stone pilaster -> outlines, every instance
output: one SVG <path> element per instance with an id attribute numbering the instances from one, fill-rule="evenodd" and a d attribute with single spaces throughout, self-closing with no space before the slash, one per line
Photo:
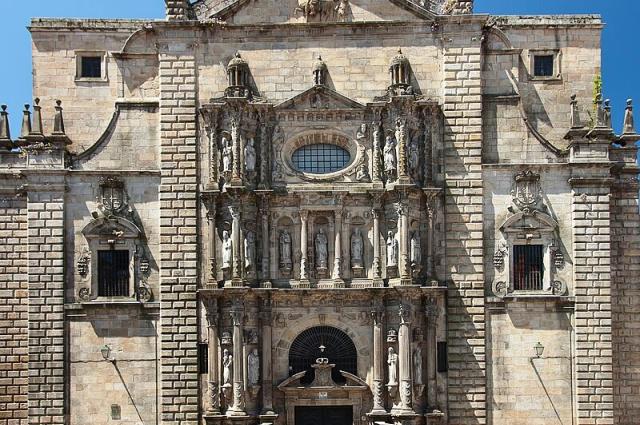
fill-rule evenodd
<path id="1" fill-rule="evenodd" d="M 198 247 L 197 242 L 198 227 L 197 195 L 196 82 L 196 70 L 194 53 L 191 46 L 177 44 L 173 41 L 168 41 L 172 51 L 161 51 L 159 55 L 161 147 L 160 224 L 160 285 L 162 304 L 161 316 L 162 397 L 162 416 L 164 424 L 179 425 L 195 425 L 198 421 L 198 391 L 197 324 L 198 319 L 196 290 L 198 273 L 197 258 Z"/>
<path id="2" fill-rule="evenodd" d="M 270 416 L 274 414 L 273 407 L 273 373 L 272 350 L 272 317 L 271 302 L 270 298 L 263 299 L 262 308 L 260 314 L 262 334 L 262 397 L 262 415 L 268 415 Z"/>
<path id="3" fill-rule="evenodd" d="M 242 233 L 240 215 L 240 207 L 238 204 L 230 205 L 230 213 L 232 217 L 232 275 L 231 286 L 239 287 L 244 285 L 241 272 L 241 265 L 242 261 L 241 254 L 241 235 Z"/>
<path id="4" fill-rule="evenodd" d="M 46 173 L 41 171 L 41 175 L 29 175 L 29 183 L 32 190 L 27 193 L 28 240 L 29 329 L 29 424 L 65 424 L 65 348 L 64 303 L 64 206 L 65 178 L 63 174 Z"/>
<path id="5" fill-rule="evenodd" d="M 411 285 L 412 283 L 410 268 L 410 263 L 409 254 L 410 250 L 409 245 L 410 241 L 408 225 L 408 206 L 402 202 L 397 205 L 399 236 L 400 253 L 399 258 L 399 265 L 398 265 L 400 277 L 400 285 Z"/>
<path id="6" fill-rule="evenodd" d="M 443 209 L 447 212 L 444 231 L 446 272 L 444 277 L 448 283 L 447 333 L 449 369 L 448 374 L 449 422 L 457 425 L 486 424 L 486 373 L 483 232 L 482 133 L 481 58 L 481 41 L 483 37 L 481 25 L 469 23 L 465 26 L 445 27 L 444 31 L 449 39 L 443 50 L 444 71 L 443 144 L 444 154 L 445 202 Z"/>
<path id="7" fill-rule="evenodd" d="M 304 281 L 308 281 L 308 269 L 307 271 L 308 264 L 308 211 L 300 211 L 300 220 L 301 224 L 300 239 L 300 248 L 301 252 L 300 267 L 300 279 L 302 285 Z"/>

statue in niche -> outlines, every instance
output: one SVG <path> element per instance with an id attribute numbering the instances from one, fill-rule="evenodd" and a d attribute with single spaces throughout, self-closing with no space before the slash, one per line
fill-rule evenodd
<path id="1" fill-rule="evenodd" d="M 398 262 L 399 244 L 393 232 L 389 230 L 386 243 L 387 247 L 387 266 L 390 267 L 396 266 Z"/>
<path id="2" fill-rule="evenodd" d="M 244 252 L 245 258 L 245 268 L 249 269 L 254 266 L 255 256 L 255 233 L 250 230 L 246 233 L 245 240 Z"/>
<path id="3" fill-rule="evenodd" d="M 384 163 L 385 173 L 390 181 L 395 179 L 397 171 L 396 144 L 395 140 L 390 133 L 386 138 L 384 149 Z"/>
<path id="4" fill-rule="evenodd" d="M 363 146 L 366 144 L 367 130 L 367 124 L 363 123 L 360 127 L 356 134 L 356 138 L 359 145 Z"/>
<path id="5" fill-rule="evenodd" d="M 254 138 L 250 138 L 247 143 L 245 147 L 244 158 L 245 166 L 245 170 L 249 175 L 255 173 L 256 167 L 256 152 Z"/>
<path id="6" fill-rule="evenodd" d="M 223 238 L 222 245 L 222 268 L 230 268 L 232 260 L 232 241 L 228 230 L 224 230 L 222 240 Z"/>
<path id="7" fill-rule="evenodd" d="M 347 13 L 349 8 L 349 1 L 347 0 L 338 0 L 338 4 L 335 8 L 336 17 L 337 21 L 341 22 L 345 22 L 347 17 Z"/>
<path id="8" fill-rule="evenodd" d="M 414 380 L 414 384 L 419 385 L 423 385 L 422 368 L 422 349 L 419 344 L 414 350 L 413 355 L 413 360 Z"/>
<path id="9" fill-rule="evenodd" d="M 416 137 L 413 137 L 409 145 L 408 152 L 408 158 L 409 172 L 411 176 L 415 182 L 419 182 L 420 178 L 420 168 L 419 146 L 418 141 Z"/>
<path id="10" fill-rule="evenodd" d="M 328 241 L 323 229 L 321 228 L 316 236 L 315 244 L 316 256 L 316 265 L 317 269 L 327 269 L 328 249 Z"/>
<path id="11" fill-rule="evenodd" d="M 229 353 L 228 349 L 224 349 L 222 358 L 223 372 L 223 383 L 222 381 L 223 386 L 231 386 L 232 382 L 233 356 Z"/>
<path id="12" fill-rule="evenodd" d="M 410 258 L 412 266 L 416 267 L 420 265 L 422 262 L 421 243 L 420 236 L 419 232 L 415 231 L 411 237 L 410 250 Z"/>
<path id="13" fill-rule="evenodd" d="M 398 118 L 396 121 L 396 125 L 395 138 L 397 143 L 401 143 L 404 142 L 406 133 L 405 130 L 405 122 L 402 120 Z"/>
<path id="14" fill-rule="evenodd" d="M 398 378 L 397 374 L 398 362 L 398 353 L 397 355 L 392 347 L 388 347 L 388 356 L 387 360 L 388 368 L 388 375 L 389 379 L 388 382 L 388 386 L 394 386 L 398 385 Z"/>
<path id="15" fill-rule="evenodd" d="M 351 260 L 353 268 L 363 268 L 363 255 L 364 245 L 363 240 L 360 229 L 356 228 L 353 233 L 351 237 Z"/>
<path id="16" fill-rule="evenodd" d="M 291 250 L 292 246 L 290 234 L 285 230 L 281 232 L 279 240 L 280 268 L 283 269 L 291 269 L 292 265 Z"/>
<path id="17" fill-rule="evenodd" d="M 253 386 L 257 386 L 259 383 L 259 379 L 260 359 L 259 354 L 257 348 L 253 348 L 248 356 L 247 364 L 248 372 L 247 370 L 248 381 L 249 385 Z"/>
<path id="18" fill-rule="evenodd" d="M 232 169 L 232 164 L 233 160 L 232 155 L 232 143 L 227 134 L 222 135 L 222 169 L 223 173 L 231 173 Z"/>

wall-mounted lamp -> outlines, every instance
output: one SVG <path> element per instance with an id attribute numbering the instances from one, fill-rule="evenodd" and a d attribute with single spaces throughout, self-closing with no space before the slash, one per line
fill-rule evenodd
<path id="1" fill-rule="evenodd" d="M 109 361 L 113 363 L 114 359 L 110 357 L 111 353 L 111 348 L 107 345 L 106 344 L 102 346 L 100 350 L 102 356 L 105 361 Z"/>
<path id="2" fill-rule="evenodd" d="M 545 347 L 539 342 L 537 342 L 537 343 L 534 347 L 536 354 L 537 358 L 540 358 L 543 354 Z"/>

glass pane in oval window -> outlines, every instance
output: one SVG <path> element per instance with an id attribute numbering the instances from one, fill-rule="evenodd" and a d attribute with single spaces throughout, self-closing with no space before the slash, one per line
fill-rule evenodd
<path id="1" fill-rule="evenodd" d="M 348 151 L 338 146 L 329 144 L 315 144 L 302 147 L 295 151 L 292 158 L 293 165 L 300 171 L 316 174 L 321 174 L 332 173 L 346 168 L 350 162 L 351 158 Z"/>

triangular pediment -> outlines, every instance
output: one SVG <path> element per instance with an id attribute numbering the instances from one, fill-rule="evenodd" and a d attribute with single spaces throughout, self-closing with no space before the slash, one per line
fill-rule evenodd
<path id="1" fill-rule="evenodd" d="M 193 5 L 193 9 L 198 20 L 216 19 L 232 24 L 289 23 L 349 22 L 412 21 L 433 20 L 438 13 L 439 3 L 426 1 L 424 6 L 419 0 L 198 0 Z"/>
<path id="2" fill-rule="evenodd" d="M 317 85 L 275 106 L 275 109 L 281 111 L 310 111 L 333 110 L 364 110 L 365 106 L 325 86 Z"/>

